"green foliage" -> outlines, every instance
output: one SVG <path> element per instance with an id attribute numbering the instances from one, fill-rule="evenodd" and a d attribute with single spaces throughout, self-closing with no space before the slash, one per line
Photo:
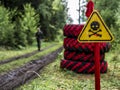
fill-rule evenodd
<path id="1" fill-rule="evenodd" d="M 13 27 L 14 29 L 14 23 L 13 25 L 10 21 L 11 16 L 9 15 L 11 14 L 7 9 L 2 6 L 0 6 L 0 45 L 3 46 L 8 47 L 6 46 L 11 46 L 14 44 L 14 40 L 13 36 L 14 38 L 13 31 L 14 33 Z"/>
<path id="2" fill-rule="evenodd" d="M 56 0 L 52 1 L 48 0 L 45 0 L 40 2 L 43 2 L 39 5 L 38 12 L 40 12 L 40 17 L 41 17 L 40 21 L 41 25 L 41 30 L 43 31 L 44 37 L 45 38 L 50 40 L 48 41 L 54 41 L 58 34 L 59 36 L 59 33 L 58 33 L 61 27 L 62 29 L 65 23 L 65 14 L 64 9 L 65 11 L 64 5 L 63 5 L 61 0 Z"/>
<path id="3" fill-rule="evenodd" d="M 25 6 L 24 4 L 24 15 L 22 15 L 22 19 L 20 21 L 22 31 L 23 30 L 26 35 L 27 44 L 31 45 L 33 42 L 35 35 L 36 30 L 37 32 L 37 28 L 39 20 L 39 16 L 38 13 L 37 15 L 35 9 L 33 7 L 32 8 L 30 4 L 26 4 Z"/>
<path id="4" fill-rule="evenodd" d="M 40 59 L 40 57 L 49 53 L 56 50 L 61 47 L 61 44 L 57 44 L 55 42 L 51 42 L 53 43 L 45 43 L 41 46 L 44 46 L 41 48 L 46 48 L 50 46 L 48 45 L 51 45 L 56 44 L 54 47 L 52 47 L 48 49 L 41 51 L 43 52 L 38 52 L 38 53 L 27 58 L 20 59 L 7 63 L 0 66 L 0 74 L 7 72 L 10 70 L 15 69 L 13 68 L 17 68 L 24 65 L 24 64 L 33 60 Z M 12 56 L 10 57 L 15 56 L 19 55 L 17 54 L 22 55 L 26 53 L 29 53 L 36 49 L 35 47 L 31 47 L 27 48 L 25 50 L 19 51 L 14 50 L 12 51 L 13 50 L 9 51 L 7 52 L 9 53 L 4 53 L 8 51 L 3 52 L 0 52 L 1 56 L 0 55 L 0 60 L 4 60 L 4 59 L 9 57 Z M 6 54 L 6 58 L 5 56 Z"/>
<path id="5" fill-rule="evenodd" d="M 43 72 L 37 73 L 38 77 L 30 82 L 25 84 L 19 88 L 17 89 L 20 90 L 38 90 L 95 90 L 95 78 L 94 74 L 77 74 L 71 71 L 62 69 L 60 67 L 60 62 L 63 57 L 63 52 L 59 54 L 57 59 L 56 60 L 56 61 L 49 65 L 44 68 L 45 69 L 41 71 Z M 120 86 L 120 81 L 119 76 L 120 78 L 120 68 L 119 70 L 120 58 L 119 53 L 118 51 L 117 55 L 119 58 L 114 59 L 114 57 L 116 57 L 115 53 L 106 53 L 106 60 L 108 60 L 108 72 L 104 74 L 101 74 L 101 90 L 119 90 Z M 117 66 L 115 62 L 116 60 L 117 64 Z M 115 65 L 116 67 L 116 68 L 114 67 Z M 112 61 L 113 60 L 115 61 Z"/>
<path id="6" fill-rule="evenodd" d="M 58 29 L 64 28 L 63 27 L 65 23 L 65 16 L 66 18 L 65 14 L 66 16 L 65 8 L 64 4 L 62 4 L 61 0 L 55 0 L 52 5 L 53 5 L 53 13 L 52 22 L 56 27 Z"/>
<path id="7" fill-rule="evenodd" d="M 96 0 L 95 9 L 97 9 L 101 14 L 101 15 L 103 18 L 109 29 L 111 29 L 112 33 L 113 33 L 115 38 L 114 42 L 112 42 L 114 48 L 115 46 L 116 48 L 117 44 L 119 44 L 120 41 L 119 36 L 120 38 L 119 24 L 118 25 L 119 21 L 119 17 L 120 11 L 119 13 L 120 9 L 119 6 L 118 8 L 120 1 L 120 0 L 117 1 L 113 0 L 110 1 L 106 0 L 99 1 L 101 0 L 97 1 Z"/>
<path id="8" fill-rule="evenodd" d="M 115 41 L 114 41 L 113 46 L 114 48 L 118 48 L 119 47 L 118 44 L 120 44 L 120 4 L 119 4 L 119 7 L 116 9 L 115 17 L 116 17 L 115 23 L 116 24 L 115 27 L 114 26 L 111 29 L 112 30 L 115 37 Z M 120 2 L 119 2 L 120 3 Z"/>
<path id="9" fill-rule="evenodd" d="M 43 38 L 44 38 L 48 41 L 54 41 L 59 34 L 61 38 L 62 33 L 59 33 L 62 28 L 63 30 L 63 27 L 65 23 L 66 15 L 67 15 L 65 9 L 66 11 L 66 4 L 63 4 L 67 2 L 66 1 L 60 0 L 39 0 L 31 0 L 2 0 L 1 3 L 4 7 L 8 8 L 11 11 L 7 11 L 9 15 L 6 17 L 8 17 L 9 27 L 6 25 L 7 26 L 2 25 L 1 28 L 5 27 L 5 29 L 7 28 L 11 28 L 8 30 L 13 30 L 9 32 L 11 33 L 2 34 L 1 32 L 2 38 L 0 38 L 2 42 L 1 45 L 7 45 L 5 46 L 15 47 L 19 48 L 24 47 L 33 43 L 35 35 L 34 37 L 34 35 L 36 31 L 38 26 L 40 26 L 43 33 Z M 1 16 L 0 18 L 4 17 L 8 14 L 5 15 L 1 14 Z M 2 12 L 2 8 L 0 13 L 5 13 L 4 11 Z M 8 34 L 11 38 L 9 40 Z M 7 29 L 6 31 L 8 31 Z M 7 40 L 8 38 L 8 42 Z"/>
<path id="10" fill-rule="evenodd" d="M 116 1 L 110 0 L 112 1 L 105 0 L 101 0 L 103 1 L 96 1 L 96 5 L 95 6 L 98 11 L 100 11 L 101 14 L 103 18 L 108 26 L 109 28 L 111 25 L 115 26 L 115 19 L 116 19 L 115 15 L 116 13 L 115 12 L 118 7 L 118 2 L 120 1 Z"/>
<path id="11" fill-rule="evenodd" d="M 26 46 L 27 44 L 26 36 L 27 38 L 27 36 L 24 30 L 22 28 L 21 30 L 20 21 L 15 21 L 15 25 L 16 23 L 14 32 L 15 46 L 16 48 L 20 48 L 21 50 L 21 48 Z M 18 17 L 18 19 L 19 19 L 19 18 Z"/>
<path id="12" fill-rule="evenodd" d="M 44 35 L 43 35 L 45 39 L 49 39 L 50 41 L 50 36 L 51 34 L 50 31 L 51 33 L 50 28 L 49 26 L 52 14 L 52 8 L 51 3 L 54 1 L 51 1 L 47 0 L 49 1 L 45 0 L 41 0 L 41 4 L 39 5 L 38 10 L 37 10 L 40 16 L 40 19 L 41 29 Z"/>
<path id="13" fill-rule="evenodd" d="M 17 11 L 17 9 L 9 11 L 5 8 L 4 7 L 0 7 L 0 29 L 1 27 L 0 34 L 1 38 L 0 39 L 0 43 L 1 41 L 0 45 L 2 46 L 11 47 L 15 47 L 19 48 L 24 47 L 28 45 L 31 45 L 32 44 L 34 40 L 33 40 L 35 36 L 35 32 L 36 32 L 39 20 L 39 16 L 36 12 L 34 8 L 32 8 L 30 4 L 26 4 L 25 6 L 24 4 L 24 14 L 21 14 L 23 13 Z M 12 22 L 10 21 L 13 20 Z"/>
<path id="14" fill-rule="evenodd" d="M 18 8 L 18 10 L 22 11 L 23 9 L 23 5 L 29 3 L 31 3 L 34 8 L 37 8 L 41 0 L 1 0 L 2 6 L 3 4 L 6 8 L 15 9 L 17 6 Z"/>

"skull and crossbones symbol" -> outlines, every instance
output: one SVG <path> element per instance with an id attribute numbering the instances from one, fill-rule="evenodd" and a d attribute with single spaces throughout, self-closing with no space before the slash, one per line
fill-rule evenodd
<path id="1" fill-rule="evenodd" d="M 94 35 L 101 37 L 103 36 L 97 32 L 101 32 L 103 30 L 99 29 L 100 27 L 100 26 L 99 22 L 95 21 L 93 21 L 90 25 L 91 29 L 88 31 L 93 33 L 88 36 L 90 37 Z"/>

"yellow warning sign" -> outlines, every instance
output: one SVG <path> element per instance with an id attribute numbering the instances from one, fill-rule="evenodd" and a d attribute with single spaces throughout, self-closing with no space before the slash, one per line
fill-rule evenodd
<path id="1" fill-rule="evenodd" d="M 81 42 L 108 42 L 113 41 L 114 38 L 112 34 L 108 28 L 99 14 L 96 10 L 94 10 L 91 15 L 88 19 L 87 23 L 86 24 L 81 32 L 78 37 L 78 41 Z"/>

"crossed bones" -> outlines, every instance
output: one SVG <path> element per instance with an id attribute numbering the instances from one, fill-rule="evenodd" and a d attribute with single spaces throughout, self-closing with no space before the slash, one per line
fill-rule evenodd
<path id="1" fill-rule="evenodd" d="M 90 30 L 88 31 L 93 33 L 88 36 L 90 37 L 94 35 L 98 35 L 96 36 L 102 37 L 102 35 L 97 33 L 102 31 L 100 28 L 98 31 L 94 32 L 94 31 L 90 29 Z"/>

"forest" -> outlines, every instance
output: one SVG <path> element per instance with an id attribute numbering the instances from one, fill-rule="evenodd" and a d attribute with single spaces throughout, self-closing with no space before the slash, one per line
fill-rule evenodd
<path id="1" fill-rule="evenodd" d="M 65 21 L 67 13 L 66 10 L 66 1 L 62 0 L 24 0 L 0 0 L 0 37 L 1 35 L 0 42 L 0 46 L 6 48 L 18 48 L 25 47 L 28 45 L 32 45 L 35 40 L 34 39 L 35 35 L 34 35 L 37 30 L 38 27 L 41 28 L 41 29 L 43 33 L 42 38 L 44 38 L 45 41 L 53 41 L 57 40 L 56 37 L 63 37 L 59 35 L 61 35 L 62 29 L 66 21 Z"/>
<path id="2" fill-rule="evenodd" d="M 6 48 L 18 48 L 25 47 L 28 45 L 32 45 L 35 40 L 34 39 L 34 34 L 36 31 L 38 26 L 39 27 L 40 27 L 43 33 L 42 38 L 44 38 L 45 41 L 54 41 L 60 39 L 60 37 L 62 41 L 63 35 L 62 37 L 62 32 L 63 26 L 68 22 L 66 21 L 70 21 L 70 18 L 66 11 L 70 10 L 67 8 L 67 0 L 24 0 L 0 0 L 0 37 L 1 35 L 0 42 L 0 46 Z M 115 36 L 115 40 L 112 44 L 116 46 L 120 42 L 119 38 L 120 18 L 119 16 L 120 12 L 119 7 L 120 9 L 120 1 L 106 1 L 108 0 L 98 1 L 94 0 L 95 4 L 95 9 L 99 11 L 103 18 L 106 23 L 114 35 Z"/>
<path id="3" fill-rule="evenodd" d="M 95 55 L 99 54 L 100 72 L 100 90 L 120 90 L 120 30 L 120 0 L 92 0 L 94 3 L 94 9 L 98 11 L 101 16 L 108 27 L 110 31 L 114 36 L 114 40 L 111 42 L 103 42 L 99 43 L 100 47 L 99 53 L 94 51 L 95 49 L 95 43 L 86 43 L 78 42 L 77 38 L 80 32 L 85 25 L 80 23 L 78 24 L 73 24 L 73 19 L 69 13 L 68 4 L 70 0 L 0 0 L 0 90 L 95 90 L 96 86 L 95 77 Z M 42 32 L 40 46 L 41 44 L 40 50 L 38 50 L 36 41 L 35 34 L 38 28 L 40 28 Z M 84 11 L 79 12 L 77 9 L 79 16 L 78 23 L 81 19 L 87 23 L 87 19 L 85 15 L 86 6 L 85 4 L 84 9 L 81 7 L 79 9 Z M 81 2 L 83 1 L 87 3 L 87 2 L 91 0 L 77 0 Z M 80 5 L 80 3 L 77 4 Z"/>

